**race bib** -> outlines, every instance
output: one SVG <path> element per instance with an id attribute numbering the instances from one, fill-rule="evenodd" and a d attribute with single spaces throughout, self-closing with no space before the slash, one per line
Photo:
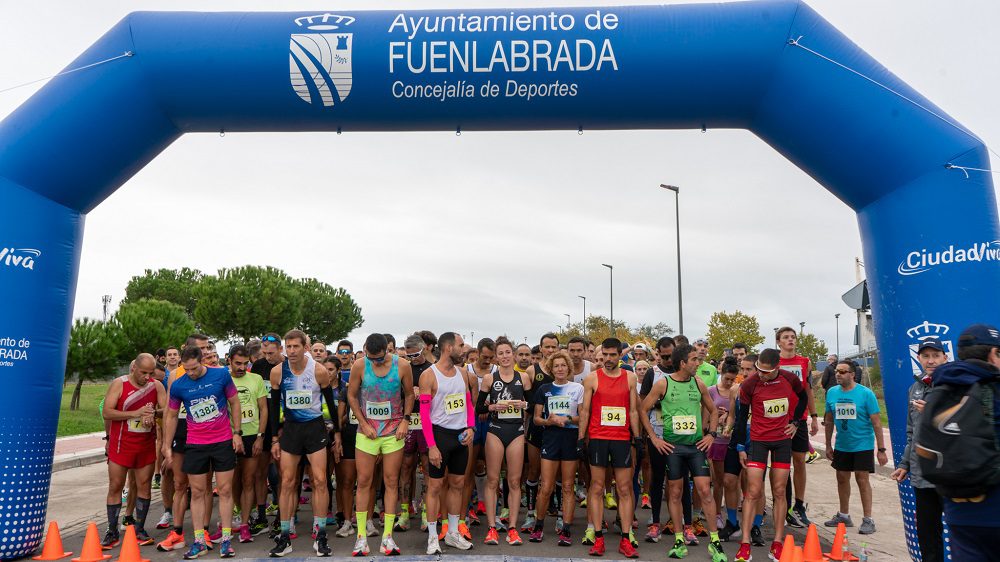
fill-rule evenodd
<path id="1" fill-rule="evenodd" d="M 242 424 L 246 424 L 251 423 L 255 420 L 256 416 L 256 409 L 252 408 L 247 408 L 245 409 L 241 409 L 241 416 Z"/>
<path id="2" fill-rule="evenodd" d="M 285 407 L 289 409 L 309 409 L 312 405 L 312 392 L 309 390 L 286 390 Z"/>
<path id="3" fill-rule="evenodd" d="M 547 399 L 547 405 L 550 415 L 571 416 L 570 404 L 572 402 L 568 396 L 549 396 Z"/>
<path id="4" fill-rule="evenodd" d="M 192 402 L 190 414 L 196 423 L 202 423 L 207 422 L 217 417 L 220 413 L 214 398 L 208 398 L 196 403 Z"/>
<path id="5" fill-rule="evenodd" d="M 140 416 L 140 418 L 127 419 L 127 429 L 129 432 L 140 433 L 149 433 L 152 429 L 152 427 L 145 427 Z"/>
<path id="6" fill-rule="evenodd" d="M 769 418 L 778 418 L 786 416 L 788 413 L 788 398 L 779 398 L 777 399 L 765 400 L 763 403 L 763 409 L 764 417 Z"/>
<path id="7" fill-rule="evenodd" d="M 390 419 L 392 410 L 390 401 L 384 401 L 382 402 L 366 402 L 366 417 L 371 420 L 382 421 L 386 421 Z"/>
<path id="8" fill-rule="evenodd" d="M 187 417 L 187 411 L 184 406 L 183 404 L 179 407 L 178 414 L 178 419 L 186 419 Z"/>
<path id="9" fill-rule="evenodd" d="M 348 420 L 349 424 L 354 425 L 358 425 L 358 420 L 353 410 L 349 408 L 349 413 Z"/>
<path id="10" fill-rule="evenodd" d="M 504 409 L 497 412 L 498 419 L 522 419 L 522 412 L 520 408 L 512 404 L 508 404 Z"/>
<path id="11" fill-rule="evenodd" d="M 416 430 L 422 430 L 422 425 L 419 412 L 411 413 L 409 420 L 409 428 L 411 431 Z"/>
<path id="12" fill-rule="evenodd" d="M 838 402 L 835 406 L 835 419 L 840 420 L 852 420 L 857 418 L 857 411 L 856 404 L 848 402 Z"/>
<path id="13" fill-rule="evenodd" d="M 466 409 L 466 395 L 461 393 L 446 394 L 444 403 L 445 407 L 445 413 L 448 415 L 452 415 L 464 413 Z"/>
<path id="14" fill-rule="evenodd" d="M 625 427 L 627 416 L 625 407 L 602 406 L 601 413 L 601 421 L 600 425 L 604 426 L 619 427 Z"/>
<path id="15" fill-rule="evenodd" d="M 672 432 L 676 435 L 695 435 L 697 428 L 697 423 L 696 416 L 692 415 L 676 415 L 671 417 Z"/>

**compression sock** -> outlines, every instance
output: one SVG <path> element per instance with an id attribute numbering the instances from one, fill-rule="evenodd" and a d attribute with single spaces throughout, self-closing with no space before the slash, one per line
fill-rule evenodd
<path id="1" fill-rule="evenodd" d="M 525 485 L 527 493 L 527 508 L 529 512 L 533 512 L 536 507 L 536 500 L 538 491 L 539 483 L 536 481 L 526 481 Z"/>
<path id="2" fill-rule="evenodd" d="M 280 520 L 280 533 L 282 536 L 287 538 L 289 536 L 291 527 L 291 520 Z"/>
<path id="3" fill-rule="evenodd" d="M 228 540 L 230 540 L 232 535 L 232 528 L 230 527 L 223 527 L 222 530 L 222 539 L 223 541 Z"/>
<path id="4" fill-rule="evenodd" d="M 448 519 L 449 529 L 448 529 L 450 533 L 458 534 L 459 516 L 456 514 L 448 514 Z"/>
<path id="5" fill-rule="evenodd" d="M 106 505 L 109 530 L 112 530 L 117 533 L 118 525 L 118 518 L 122 507 L 121 502 L 117 504 L 108 504 Z"/>
<path id="6" fill-rule="evenodd" d="M 718 533 L 718 531 L 713 531 L 709 533 L 710 535 L 710 541 L 713 542 L 719 542 L 720 540 Z"/>
<path id="7" fill-rule="evenodd" d="M 390 537 L 392 534 L 393 526 L 396 518 L 396 514 L 386 513 L 383 517 L 383 523 L 384 527 L 383 532 L 383 539 Z"/>
<path id="8" fill-rule="evenodd" d="M 737 509 L 727 508 L 727 520 L 733 524 L 733 526 L 738 526 L 739 523 L 737 517 Z"/>
<path id="9" fill-rule="evenodd" d="M 435 521 L 428 521 L 428 534 L 435 537 L 437 536 L 437 522 Z"/>
<path id="10" fill-rule="evenodd" d="M 762 523 L 763 519 L 763 515 L 759 514 L 758 514 L 754 516 L 753 525 L 756 526 L 760 526 Z"/>
<path id="11" fill-rule="evenodd" d="M 200 543 L 203 545 L 205 544 L 205 537 L 206 533 L 205 533 L 204 529 L 199 529 L 194 531 L 195 538 L 195 542 Z"/>
<path id="12" fill-rule="evenodd" d="M 138 531 L 144 531 L 144 527 L 150 505 L 150 499 L 138 497 L 136 502 L 135 525 L 135 529 Z"/>
<path id="13" fill-rule="evenodd" d="M 359 537 L 367 537 L 367 519 L 368 511 L 356 511 L 357 529 L 358 534 L 356 535 Z"/>

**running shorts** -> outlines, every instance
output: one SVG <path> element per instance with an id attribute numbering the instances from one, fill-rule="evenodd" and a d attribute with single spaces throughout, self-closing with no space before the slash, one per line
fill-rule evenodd
<path id="1" fill-rule="evenodd" d="M 576 449 L 578 438 L 578 430 L 574 428 L 565 428 L 552 426 L 544 429 L 541 450 L 541 458 L 545 460 L 554 461 L 575 461 L 579 459 Z"/>
<path id="2" fill-rule="evenodd" d="M 107 454 L 109 461 L 129 469 L 138 469 L 153 464 L 156 460 L 156 449 L 155 445 L 143 447 L 131 447 L 125 446 L 117 447 L 118 443 L 110 442 Z"/>
<path id="3" fill-rule="evenodd" d="M 790 469 L 792 450 L 791 446 L 792 440 L 786 438 L 785 440 L 768 442 L 758 441 L 751 441 L 748 453 L 748 459 L 747 466 L 751 468 L 766 469 L 768 462 L 768 458 L 770 455 L 770 462 L 773 469 L 782 469 L 786 470 Z"/>
<path id="4" fill-rule="evenodd" d="M 740 461 L 738 452 L 734 446 L 727 447 L 724 463 L 724 468 L 725 474 L 729 474 L 739 476 L 743 469 L 742 465 Z"/>
<path id="5" fill-rule="evenodd" d="M 427 443 L 422 431 L 418 430 L 409 431 L 404 446 L 404 455 L 427 454 L 428 450 Z"/>
<path id="6" fill-rule="evenodd" d="M 183 454 L 185 453 L 187 434 L 187 429 L 186 418 L 178 418 L 175 434 L 171 444 L 171 448 L 174 453 Z"/>
<path id="7" fill-rule="evenodd" d="M 356 437 L 356 450 L 366 453 L 373 456 L 392 454 L 403 449 L 405 441 L 396 439 L 395 435 L 379 437 L 373 440 L 368 438 L 362 433 L 358 433 Z"/>
<path id="8" fill-rule="evenodd" d="M 543 435 L 545 428 L 529 423 L 527 427 L 526 436 L 526 442 L 531 445 L 537 448 L 541 448 L 543 445 Z"/>
<path id="9" fill-rule="evenodd" d="M 317 452 L 326 448 L 329 442 L 323 418 L 320 416 L 306 422 L 295 422 L 286 419 L 283 425 L 283 429 L 279 440 L 281 452 L 303 456 Z"/>
<path id="10" fill-rule="evenodd" d="M 524 427 L 523 423 L 504 423 L 492 421 L 488 423 L 488 433 L 495 435 L 499 438 L 505 450 L 515 440 L 524 434 Z"/>
<path id="11" fill-rule="evenodd" d="M 808 423 L 806 420 L 800 420 L 797 422 L 798 426 L 796 432 L 792 438 L 791 445 L 791 451 L 794 453 L 808 453 L 810 446 Z"/>
<path id="12" fill-rule="evenodd" d="M 484 445 L 486 441 L 486 436 L 489 431 L 490 424 L 488 420 L 480 421 L 477 416 L 477 420 L 474 431 L 473 445 Z"/>
<path id="13" fill-rule="evenodd" d="M 253 447 L 257 439 L 256 434 L 242 437 L 244 449 L 243 452 L 237 455 L 241 458 L 253 458 Z M 267 450 L 267 445 L 268 441 L 262 439 L 262 453 Z"/>
<path id="14" fill-rule="evenodd" d="M 632 466 L 632 449 L 631 442 L 627 440 L 617 440 L 595 439 L 591 438 L 589 442 L 588 447 L 588 460 L 590 465 L 599 467 L 628 468 Z"/>
<path id="15" fill-rule="evenodd" d="M 462 445 L 459 438 L 466 429 L 450 429 L 438 427 L 433 427 L 434 438 L 442 458 L 441 466 L 437 467 L 433 463 L 429 463 L 429 477 L 437 479 L 443 478 L 447 472 L 456 475 L 465 473 L 469 462 L 469 446 Z"/>
<path id="16" fill-rule="evenodd" d="M 707 456 L 710 461 L 716 461 L 720 462 L 725 460 L 728 448 L 728 443 L 714 443 L 707 452 Z"/>
<path id="17" fill-rule="evenodd" d="M 694 445 L 684 444 L 673 444 L 673 451 L 666 456 L 667 480 L 672 481 L 680 480 L 687 475 L 693 477 L 710 477 L 710 471 L 706 454 Z"/>
<path id="18" fill-rule="evenodd" d="M 227 440 L 219 443 L 199 445 L 187 445 L 181 471 L 190 475 L 205 474 L 210 470 L 217 472 L 231 471 L 235 468 L 237 459 L 231 440 Z"/>
<path id="19" fill-rule="evenodd" d="M 355 450 L 356 450 L 357 425 L 348 424 L 342 428 L 341 432 L 342 450 L 343 448 L 342 460 L 355 460 L 356 456 Z"/>
<path id="20" fill-rule="evenodd" d="M 836 471 L 865 472 L 874 473 L 875 469 L 874 450 L 870 450 L 854 452 L 847 452 L 834 449 L 834 457 L 832 462 L 832 466 Z"/>

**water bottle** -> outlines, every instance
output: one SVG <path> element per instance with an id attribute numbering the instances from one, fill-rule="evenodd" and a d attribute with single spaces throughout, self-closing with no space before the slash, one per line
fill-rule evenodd
<path id="1" fill-rule="evenodd" d="M 867 543 L 862 543 L 861 551 L 858 556 L 860 562 L 868 562 L 869 558 L 869 551 Z"/>

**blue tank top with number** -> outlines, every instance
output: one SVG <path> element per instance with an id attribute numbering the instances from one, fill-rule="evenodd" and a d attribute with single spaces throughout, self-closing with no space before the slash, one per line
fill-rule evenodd
<path id="1" fill-rule="evenodd" d="M 306 354 L 307 365 L 300 375 L 294 375 L 287 359 L 282 363 L 281 393 L 285 417 L 286 421 L 300 422 L 307 422 L 322 417 L 323 413 L 322 409 L 321 388 L 316 379 L 315 374 L 316 363 L 310 355 Z"/>

